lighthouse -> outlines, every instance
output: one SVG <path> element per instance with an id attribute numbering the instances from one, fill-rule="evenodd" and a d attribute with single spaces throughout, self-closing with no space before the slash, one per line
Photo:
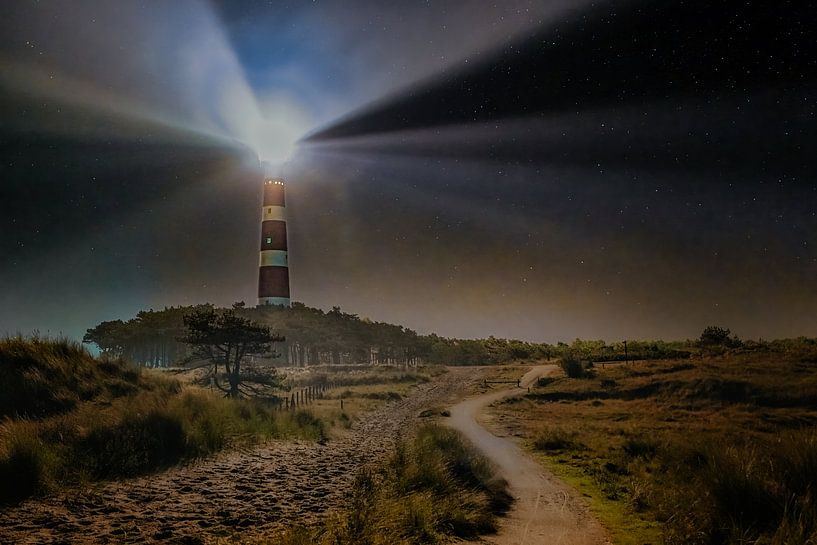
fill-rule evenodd
<path id="1" fill-rule="evenodd" d="M 288 307 L 290 303 L 289 275 L 287 249 L 287 236 L 285 210 L 285 188 L 283 179 L 279 178 L 268 177 L 264 179 L 261 232 L 261 244 L 260 248 L 258 302 L 259 306 L 266 305 L 275 305 Z"/>

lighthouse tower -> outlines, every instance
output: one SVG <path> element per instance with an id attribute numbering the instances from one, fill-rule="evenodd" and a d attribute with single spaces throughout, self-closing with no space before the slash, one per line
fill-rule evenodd
<path id="1" fill-rule="evenodd" d="M 285 192 L 283 179 L 279 178 L 267 177 L 264 181 L 264 194 L 263 199 L 259 275 L 258 305 L 275 305 L 288 307 L 290 303 L 290 294 L 287 249 L 287 236 L 285 212 Z"/>

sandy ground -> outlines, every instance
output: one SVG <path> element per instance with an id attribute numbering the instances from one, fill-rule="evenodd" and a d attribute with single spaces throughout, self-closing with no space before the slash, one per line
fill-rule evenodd
<path id="1" fill-rule="evenodd" d="M 513 386 L 467 399 L 451 408 L 451 418 L 446 422 L 461 432 L 498 466 L 501 475 L 508 481 L 510 490 L 516 501 L 507 517 L 502 520 L 500 531 L 496 536 L 489 536 L 480 542 L 500 545 L 596 545 L 610 543 L 603 528 L 590 514 L 585 503 L 575 492 L 548 473 L 527 455 L 521 449 L 513 440 L 495 435 L 487 430 L 479 421 L 486 407 L 492 403 L 520 392 L 519 388 Z M 556 366 L 548 365 L 534 368 L 523 376 L 520 385 L 525 388 L 539 377 L 554 371 Z"/>
<path id="2" fill-rule="evenodd" d="M 32 544 L 175 543 L 192 545 L 229 542 L 232 536 L 250 537 L 268 534 L 291 525 L 316 523 L 329 510 L 343 506 L 351 483 L 361 466 L 375 462 L 392 451 L 402 432 L 411 428 L 419 413 L 430 406 L 452 403 L 478 377 L 473 371 L 459 368 L 419 386 L 405 399 L 390 403 L 360 419 L 350 431 L 324 445 L 310 442 L 271 442 L 249 449 L 228 452 L 184 466 L 141 478 L 104 484 L 92 490 L 70 493 L 42 500 L 33 500 L 0 511 L 0 544 Z"/>

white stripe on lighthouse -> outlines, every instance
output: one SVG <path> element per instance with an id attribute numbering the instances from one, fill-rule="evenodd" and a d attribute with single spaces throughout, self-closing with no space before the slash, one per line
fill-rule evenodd
<path id="1" fill-rule="evenodd" d="M 260 252 L 260 262 L 259 266 L 281 266 L 288 267 L 288 260 L 287 251 L 279 250 L 264 250 Z"/>
<path id="2" fill-rule="evenodd" d="M 285 221 L 285 207 L 281 206 L 263 206 L 262 221 L 275 220 L 280 220 Z"/>
<path id="3" fill-rule="evenodd" d="M 274 305 L 278 306 L 289 307 L 290 303 L 290 299 L 283 297 L 265 297 L 263 298 L 259 298 L 259 305 Z"/>

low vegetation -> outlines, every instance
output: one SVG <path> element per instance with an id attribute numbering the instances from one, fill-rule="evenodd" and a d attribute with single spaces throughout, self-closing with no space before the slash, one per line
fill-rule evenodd
<path id="1" fill-rule="evenodd" d="M 411 370 L 393 366 L 348 365 L 338 366 L 326 365 L 328 366 L 316 366 L 304 369 L 294 369 L 288 373 L 287 383 L 295 387 L 325 384 L 331 384 L 337 386 L 360 386 L 380 384 L 414 384 L 428 382 L 432 377 L 445 372 L 445 368 L 437 367 L 420 366 Z"/>
<path id="2" fill-rule="evenodd" d="M 96 399 L 113 399 L 133 393 L 142 388 L 147 389 L 169 385 L 145 380 L 138 369 L 124 365 L 121 361 L 104 358 L 98 361 L 79 345 L 69 342 L 54 342 L 42 339 L 0 338 L 0 417 L 20 417 L 37 418 L 65 412 L 76 408 L 81 402 Z"/>
<path id="3" fill-rule="evenodd" d="M 233 400 L 196 388 L 183 388 L 179 382 L 153 372 L 141 371 L 118 359 L 95 358 L 79 345 L 71 342 L 40 339 L 9 338 L 0 341 L 0 460 L 0 503 L 15 502 L 34 494 L 50 492 L 65 486 L 93 480 L 132 476 L 152 471 L 188 459 L 212 453 L 232 442 L 247 442 L 269 437 L 298 437 L 318 439 L 325 435 L 324 423 L 305 411 L 279 411 L 262 400 L 252 399 Z"/>
<path id="4" fill-rule="evenodd" d="M 503 404 L 500 409 L 520 421 L 532 448 L 547 466 L 591 497 L 594 511 L 612 531 L 615 544 L 664 543 L 668 545 L 755 544 L 817 544 L 817 362 L 814 356 L 817 344 L 808 339 L 739 345 L 724 331 L 709 332 L 728 341 L 729 349 L 700 353 L 693 358 L 594 367 L 592 376 L 580 378 L 558 377 L 540 382 L 521 402 Z"/>
<path id="5" fill-rule="evenodd" d="M 378 364 L 414 366 L 422 363 L 436 365 L 484 365 L 549 360 L 570 354 L 584 362 L 601 362 L 688 358 L 703 352 L 712 353 L 743 346 L 742 342 L 727 329 L 716 326 L 707 327 L 700 339 L 676 341 L 625 341 L 608 343 L 602 340 L 575 340 L 571 343 L 547 344 L 491 337 L 480 339 L 459 339 L 442 337 L 434 334 L 422 335 L 402 326 L 374 321 L 344 312 L 338 306 L 326 311 L 295 302 L 290 308 L 271 306 L 249 308 L 238 302 L 229 311 L 236 318 L 248 320 L 272 330 L 284 339 L 275 349 L 281 356 L 269 360 L 281 364 L 303 367 L 332 365 Z M 182 366 L 192 355 L 190 347 L 179 341 L 188 334 L 184 318 L 198 314 L 224 313 L 209 304 L 141 311 L 133 319 L 103 322 L 87 330 L 84 342 L 95 344 L 101 352 L 114 356 L 124 356 L 137 363 L 151 367 Z"/>
<path id="6" fill-rule="evenodd" d="M 560 358 L 560 366 L 566 375 L 571 378 L 583 378 L 588 375 L 586 365 L 572 353 L 568 353 Z"/>
<path id="7" fill-rule="evenodd" d="M 152 472 L 183 461 L 205 456 L 232 445 L 247 444 L 272 438 L 328 439 L 334 426 L 349 428 L 357 416 L 383 403 L 401 399 L 415 384 L 425 381 L 440 370 L 359 367 L 303 370 L 293 373 L 278 396 L 227 398 L 219 391 L 207 389 L 208 381 L 196 376 L 201 370 L 173 375 L 133 366 L 120 357 L 105 355 L 94 357 L 83 346 L 69 341 L 19 337 L 0 340 L 0 484 L 0 504 L 17 502 L 33 495 L 46 494 L 93 481 L 129 477 Z M 296 410 L 282 410 L 282 401 L 308 386 L 331 383 L 335 387 L 304 406 L 302 397 Z"/>
<path id="8" fill-rule="evenodd" d="M 491 464 L 455 431 L 431 423 L 420 428 L 413 438 L 400 444 L 391 458 L 381 468 L 364 470 L 355 479 L 348 510 L 331 517 L 319 528 L 298 529 L 275 539 L 274 543 L 284 545 L 331 544 L 390 545 L 447 543 L 463 539 L 469 539 L 496 531 L 496 517 L 509 508 L 511 499 L 506 490 L 506 483 L 497 477 Z"/>

